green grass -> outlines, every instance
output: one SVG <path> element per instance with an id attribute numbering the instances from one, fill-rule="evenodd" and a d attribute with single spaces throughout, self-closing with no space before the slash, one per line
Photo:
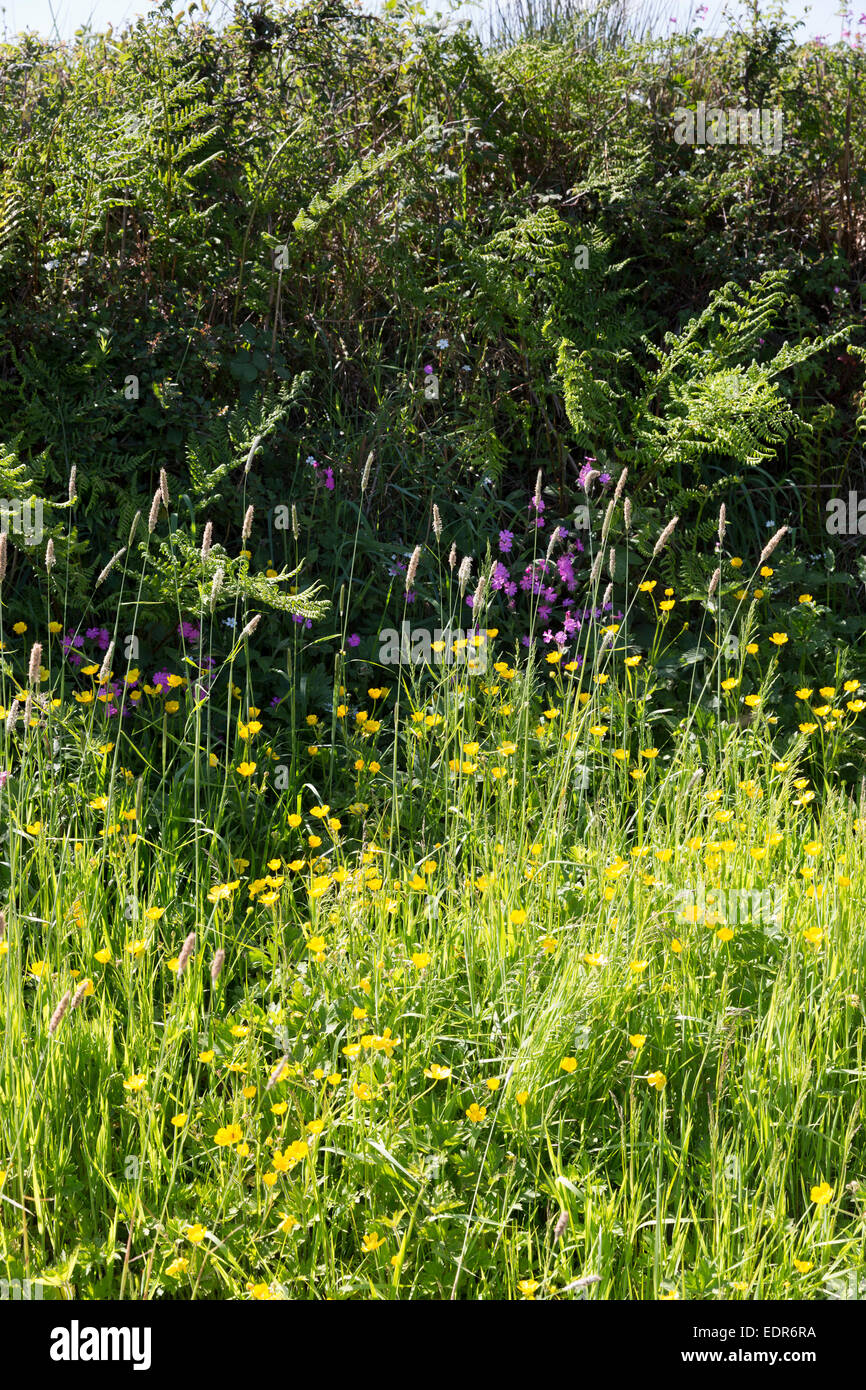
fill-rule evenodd
<path id="1" fill-rule="evenodd" d="M 3 1276 L 37 1278 L 82 1298 L 570 1298 L 569 1284 L 590 1274 L 589 1299 L 816 1298 L 854 1287 L 863 1270 L 864 833 L 866 825 L 835 774 L 858 710 L 859 679 L 839 670 L 799 706 L 825 709 L 792 739 L 775 732 L 776 647 L 747 652 L 750 610 L 730 596 L 726 561 L 720 603 L 705 603 L 704 636 L 720 652 L 729 630 L 744 638 L 736 664 L 717 658 L 680 723 L 668 721 L 654 671 L 676 617 L 659 609 L 655 642 L 642 653 L 628 639 L 628 613 L 617 632 L 585 625 L 582 665 L 492 650 L 486 673 L 462 665 L 380 670 L 374 682 L 342 652 L 328 706 L 309 716 L 262 708 L 256 652 L 278 645 L 279 614 L 242 637 L 250 613 L 237 601 L 232 643 L 206 603 L 188 659 L 167 666 L 186 683 L 142 695 L 129 719 L 109 718 L 97 671 L 73 673 L 52 631 L 14 633 L 15 614 L 2 607 L 3 704 L 22 703 L 3 729 L 2 876 L 7 901 L 0 995 L 0 1205 Z M 774 914 L 724 925 L 683 908 L 682 891 L 767 890 Z M 118 594 L 118 654 L 134 602 L 138 580 L 130 569 Z M 213 650 L 217 664 L 209 698 L 195 699 L 195 671 Z M 92 988 L 49 1029 L 58 1003 L 88 979 Z M 298 683 L 308 660 L 296 626 L 288 640 Z M 43 641 L 42 670 L 27 684 L 30 641 Z M 191 932 L 195 947 L 181 976 L 176 961 Z M 758 692 L 747 719 L 740 689 Z M 115 678 L 136 673 L 115 655 Z"/>

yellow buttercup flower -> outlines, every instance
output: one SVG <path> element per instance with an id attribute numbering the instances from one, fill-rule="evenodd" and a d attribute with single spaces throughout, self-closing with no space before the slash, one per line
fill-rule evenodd
<path id="1" fill-rule="evenodd" d="M 435 1063 L 433 1063 L 429 1068 L 425 1068 L 424 1075 L 430 1079 L 438 1081 L 448 1079 L 452 1076 L 451 1068 Z"/>
<path id="2" fill-rule="evenodd" d="M 240 1126 L 236 1124 L 231 1124 L 217 1130 L 215 1137 L 215 1143 L 220 1147 L 227 1147 L 241 1142 L 243 1136 L 243 1132 Z"/>

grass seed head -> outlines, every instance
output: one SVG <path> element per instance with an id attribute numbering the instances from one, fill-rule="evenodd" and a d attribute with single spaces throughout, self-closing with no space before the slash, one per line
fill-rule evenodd
<path id="1" fill-rule="evenodd" d="M 50 1021 L 48 1030 L 49 1036 L 53 1036 L 57 1030 L 70 1004 L 71 998 L 71 992 L 67 991 L 59 1002 L 53 1013 Z"/>
<path id="2" fill-rule="evenodd" d="M 179 957 L 177 971 L 178 979 L 182 976 L 196 945 L 196 933 L 194 931 L 189 933 L 182 947 Z"/>
<path id="3" fill-rule="evenodd" d="M 419 544 L 413 550 L 407 569 L 405 580 L 405 592 L 409 593 L 413 586 L 420 562 L 422 550 Z"/>
<path id="4" fill-rule="evenodd" d="M 761 554 L 758 562 L 759 566 L 763 565 L 776 548 L 784 536 L 790 528 L 787 526 L 783 526 L 772 536 L 770 540 L 764 548 Z"/>
<path id="5" fill-rule="evenodd" d="M 250 471 L 254 457 L 260 445 L 262 436 L 258 434 L 253 440 L 245 463 L 244 472 L 244 476 L 248 475 Z"/>
<path id="6" fill-rule="evenodd" d="M 152 534 L 157 524 L 159 513 L 163 500 L 161 490 L 157 488 L 152 501 L 148 522 L 148 533 Z"/>
<path id="7" fill-rule="evenodd" d="M 30 685 L 34 685 L 39 684 L 43 650 L 41 643 L 34 643 L 30 653 L 28 675 L 28 681 Z"/>
<path id="8" fill-rule="evenodd" d="M 361 491 L 362 497 L 365 493 L 369 482 L 370 473 L 374 459 L 374 452 L 370 451 L 366 461 L 361 480 Z"/>
<path id="9" fill-rule="evenodd" d="M 87 994 L 91 983 L 90 979 L 86 978 L 80 983 L 72 997 L 70 1009 L 75 1010 Z"/>
<path id="10" fill-rule="evenodd" d="M 288 1065 L 288 1056 L 283 1056 L 275 1066 L 266 1084 L 266 1091 L 270 1091 L 279 1080 Z"/>
<path id="11" fill-rule="evenodd" d="M 659 553 L 663 550 L 674 530 L 679 520 L 678 516 L 675 516 L 664 528 L 657 541 L 651 557 L 656 558 Z"/>
<path id="12" fill-rule="evenodd" d="M 99 575 L 95 584 L 95 588 L 99 588 L 114 567 L 127 551 L 125 546 L 113 556 Z"/>

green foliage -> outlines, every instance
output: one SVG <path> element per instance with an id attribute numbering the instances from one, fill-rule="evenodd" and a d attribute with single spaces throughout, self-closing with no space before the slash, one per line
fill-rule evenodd
<path id="1" fill-rule="evenodd" d="M 771 462 L 789 439 L 811 428 L 791 407 L 777 378 L 848 338 L 852 329 L 843 328 L 825 338 L 803 339 L 793 348 L 786 342 L 767 360 L 757 361 L 762 335 L 772 333 L 785 301 L 783 272 L 768 272 L 745 292 L 731 282 L 714 293 L 706 309 L 679 334 L 668 332 L 658 348 L 644 337 L 645 362 L 625 348 L 615 355 L 586 348 L 580 353 L 567 338 L 560 343 L 558 358 L 566 410 L 580 445 L 602 444 L 636 471 L 636 486 L 661 485 L 677 513 L 701 495 L 710 498 L 728 491 L 724 476 L 708 488 L 696 486 L 707 465 L 717 465 L 729 473 Z"/>

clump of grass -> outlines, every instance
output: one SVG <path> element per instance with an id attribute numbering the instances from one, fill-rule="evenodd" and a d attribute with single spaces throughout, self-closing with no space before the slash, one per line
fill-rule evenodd
<path id="1" fill-rule="evenodd" d="M 14 622 L 2 681 L 5 932 L 0 933 L 2 1255 L 8 1274 L 66 1279 L 85 1297 L 353 1297 L 443 1297 L 736 1298 L 814 1298 L 862 1266 L 861 1190 L 864 944 L 856 905 L 866 884 L 865 824 L 832 769 L 863 707 L 860 679 L 829 675 L 796 734 L 779 734 L 774 695 L 781 642 L 753 652 L 751 607 L 733 595 L 725 556 L 700 624 L 713 653 L 683 719 L 669 718 L 659 675 L 677 597 L 655 600 L 654 570 L 673 523 L 666 525 L 646 570 L 628 580 L 618 620 L 597 610 L 601 572 L 590 566 L 589 619 L 571 651 L 496 651 L 496 629 L 481 629 L 457 666 L 398 664 L 368 686 L 343 649 L 325 717 L 260 708 L 258 652 L 274 637 L 271 621 L 238 606 L 230 649 L 218 662 L 219 621 L 205 592 L 187 663 L 149 683 L 127 659 L 121 697 L 112 694 L 120 643 L 108 633 L 102 661 L 69 665 L 68 621 L 37 634 L 38 668 Z M 649 593 L 656 621 L 645 648 L 630 637 L 634 602 Z M 471 584 L 467 557 L 448 600 L 451 563 L 438 572 L 454 617 Z M 20 720 L 22 699 L 37 683 L 47 698 Z M 604 537 L 627 547 L 612 511 Z M 490 594 L 475 587 L 477 619 Z"/>

